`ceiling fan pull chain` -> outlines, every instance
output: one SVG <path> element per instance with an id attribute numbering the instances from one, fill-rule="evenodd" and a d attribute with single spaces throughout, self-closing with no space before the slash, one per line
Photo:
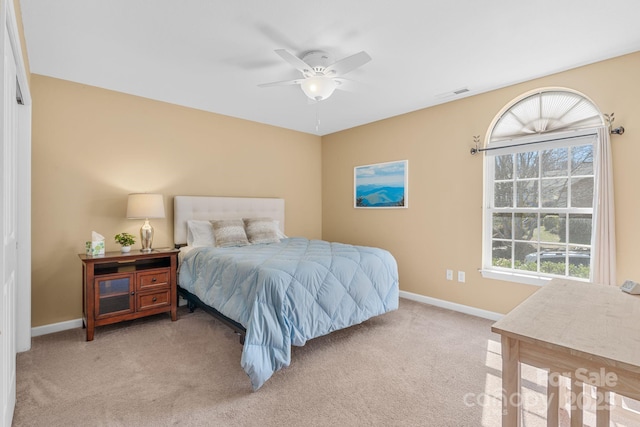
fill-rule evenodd
<path id="1" fill-rule="evenodd" d="M 319 132 L 320 121 L 319 112 L 319 102 L 316 102 L 316 132 Z"/>

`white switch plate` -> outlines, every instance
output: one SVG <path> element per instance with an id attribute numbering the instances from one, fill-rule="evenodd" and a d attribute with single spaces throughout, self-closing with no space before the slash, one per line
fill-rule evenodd
<path id="1" fill-rule="evenodd" d="M 458 271 L 458 282 L 460 282 L 464 283 L 465 281 L 465 272 L 463 271 Z"/>
<path id="2" fill-rule="evenodd" d="M 453 280 L 453 270 L 446 269 L 446 279 L 450 281 Z"/>

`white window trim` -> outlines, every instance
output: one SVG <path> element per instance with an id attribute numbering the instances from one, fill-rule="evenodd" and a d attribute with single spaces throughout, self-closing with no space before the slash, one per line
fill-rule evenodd
<path id="1" fill-rule="evenodd" d="M 566 276 L 541 274 L 537 272 L 529 272 L 492 266 L 492 241 L 493 225 L 489 214 L 492 208 L 493 200 L 493 186 L 489 187 L 488 183 L 493 181 L 493 159 L 495 155 L 511 154 L 516 152 L 537 151 L 560 145 L 557 140 L 568 140 L 562 146 L 571 146 L 584 145 L 584 139 L 596 134 L 596 128 L 590 128 L 565 132 L 558 132 L 509 140 L 503 140 L 492 144 L 488 147 L 496 150 L 486 151 L 484 158 L 483 207 L 483 233 L 482 242 L 483 250 L 481 274 L 483 278 L 506 281 L 538 286 L 543 286 L 554 278 Z M 588 282 L 589 280 L 571 276 L 571 280 Z M 536 142 L 536 145 L 512 146 Z M 596 153 L 594 149 L 594 163 Z M 593 267 L 590 272 L 593 274 Z"/>
<path id="2" fill-rule="evenodd" d="M 495 269 L 484 269 L 483 267 L 480 271 L 483 278 L 492 279 L 538 286 L 543 286 L 549 282 L 552 278 L 535 274 L 523 274 L 510 271 L 502 271 Z"/>

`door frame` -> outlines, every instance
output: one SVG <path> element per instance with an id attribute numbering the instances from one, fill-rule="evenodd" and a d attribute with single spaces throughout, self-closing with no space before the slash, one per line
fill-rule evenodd
<path id="1" fill-rule="evenodd" d="M 12 123 L 5 123 L 6 114 L 0 114 L 0 129 L 4 130 L 7 126 L 16 127 L 16 137 L 15 167 L 16 173 L 13 191 L 17 191 L 16 202 L 16 241 L 15 298 L 10 302 L 13 318 L 9 323 L 11 330 L 1 332 L 8 335 L 13 342 L 6 352 L 0 352 L 0 366 L 7 366 L 7 357 L 16 359 L 16 353 L 31 349 L 31 125 L 32 103 L 29 84 L 22 48 L 14 1 L 19 0 L 5 0 L 0 3 L 0 50 L 2 61 L 0 68 L 0 84 L 4 86 L 7 78 L 16 79 L 20 89 L 22 105 L 16 102 L 15 113 L 12 118 Z M 16 378 L 16 360 L 8 364 L 13 370 L 7 379 L 12 382 L 1 387 L 11 387 L 7 396 L 3 392 L 0 404 L 0 425 L 11 425 L 16 401 L 16 389 L 12 379 Z M 8 77 L 4 64 L 5 48 L 6 44 L 10 46 L 16 70 L 16 76 Z"/>
<path id="2" fill-rule="evenodd" d="M 22 97 L 22 105 L 18 105 L 16 112 L 18 131 L 17 170 L 17 189 L 18 193 L 17 204 L 18 213 L 17 236 L 18 243 L 17 252 L 17 296 L 16 319 L 16 348 L 18 352 L 30 351 L 31 345 L 31 135 L 32 101 L 19 32 L 15 8 L 13 0 L 8 0 L 1 3 L 6 10 L 2 12 L 3 20 L 6 24 L 10 43 L 15 56 L 17 78 Z"/>

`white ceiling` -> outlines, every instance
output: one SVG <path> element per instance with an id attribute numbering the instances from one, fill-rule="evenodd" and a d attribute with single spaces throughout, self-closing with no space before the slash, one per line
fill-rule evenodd
<path id="1" fill-rule="evenodd" d="M 272 0 L 20 0 L 31 72 L 317 135 L 323 135 L 635 51 L 640 50 L 640 1 L 634 0 Z M 300 73 L 273 52 L 282 47 L 299 56 L 309 50 L 323 49 L 339 59 L 364 50 L 373 60 L 346 76 L 353 80 L 351 91 L 336 91 L 329 99 L 312 105 L 298 86 L 259 88 L 258 84 L 301 77 Z M 442 96 L 465 87 L 470 91 L 463 95 Z"/>

